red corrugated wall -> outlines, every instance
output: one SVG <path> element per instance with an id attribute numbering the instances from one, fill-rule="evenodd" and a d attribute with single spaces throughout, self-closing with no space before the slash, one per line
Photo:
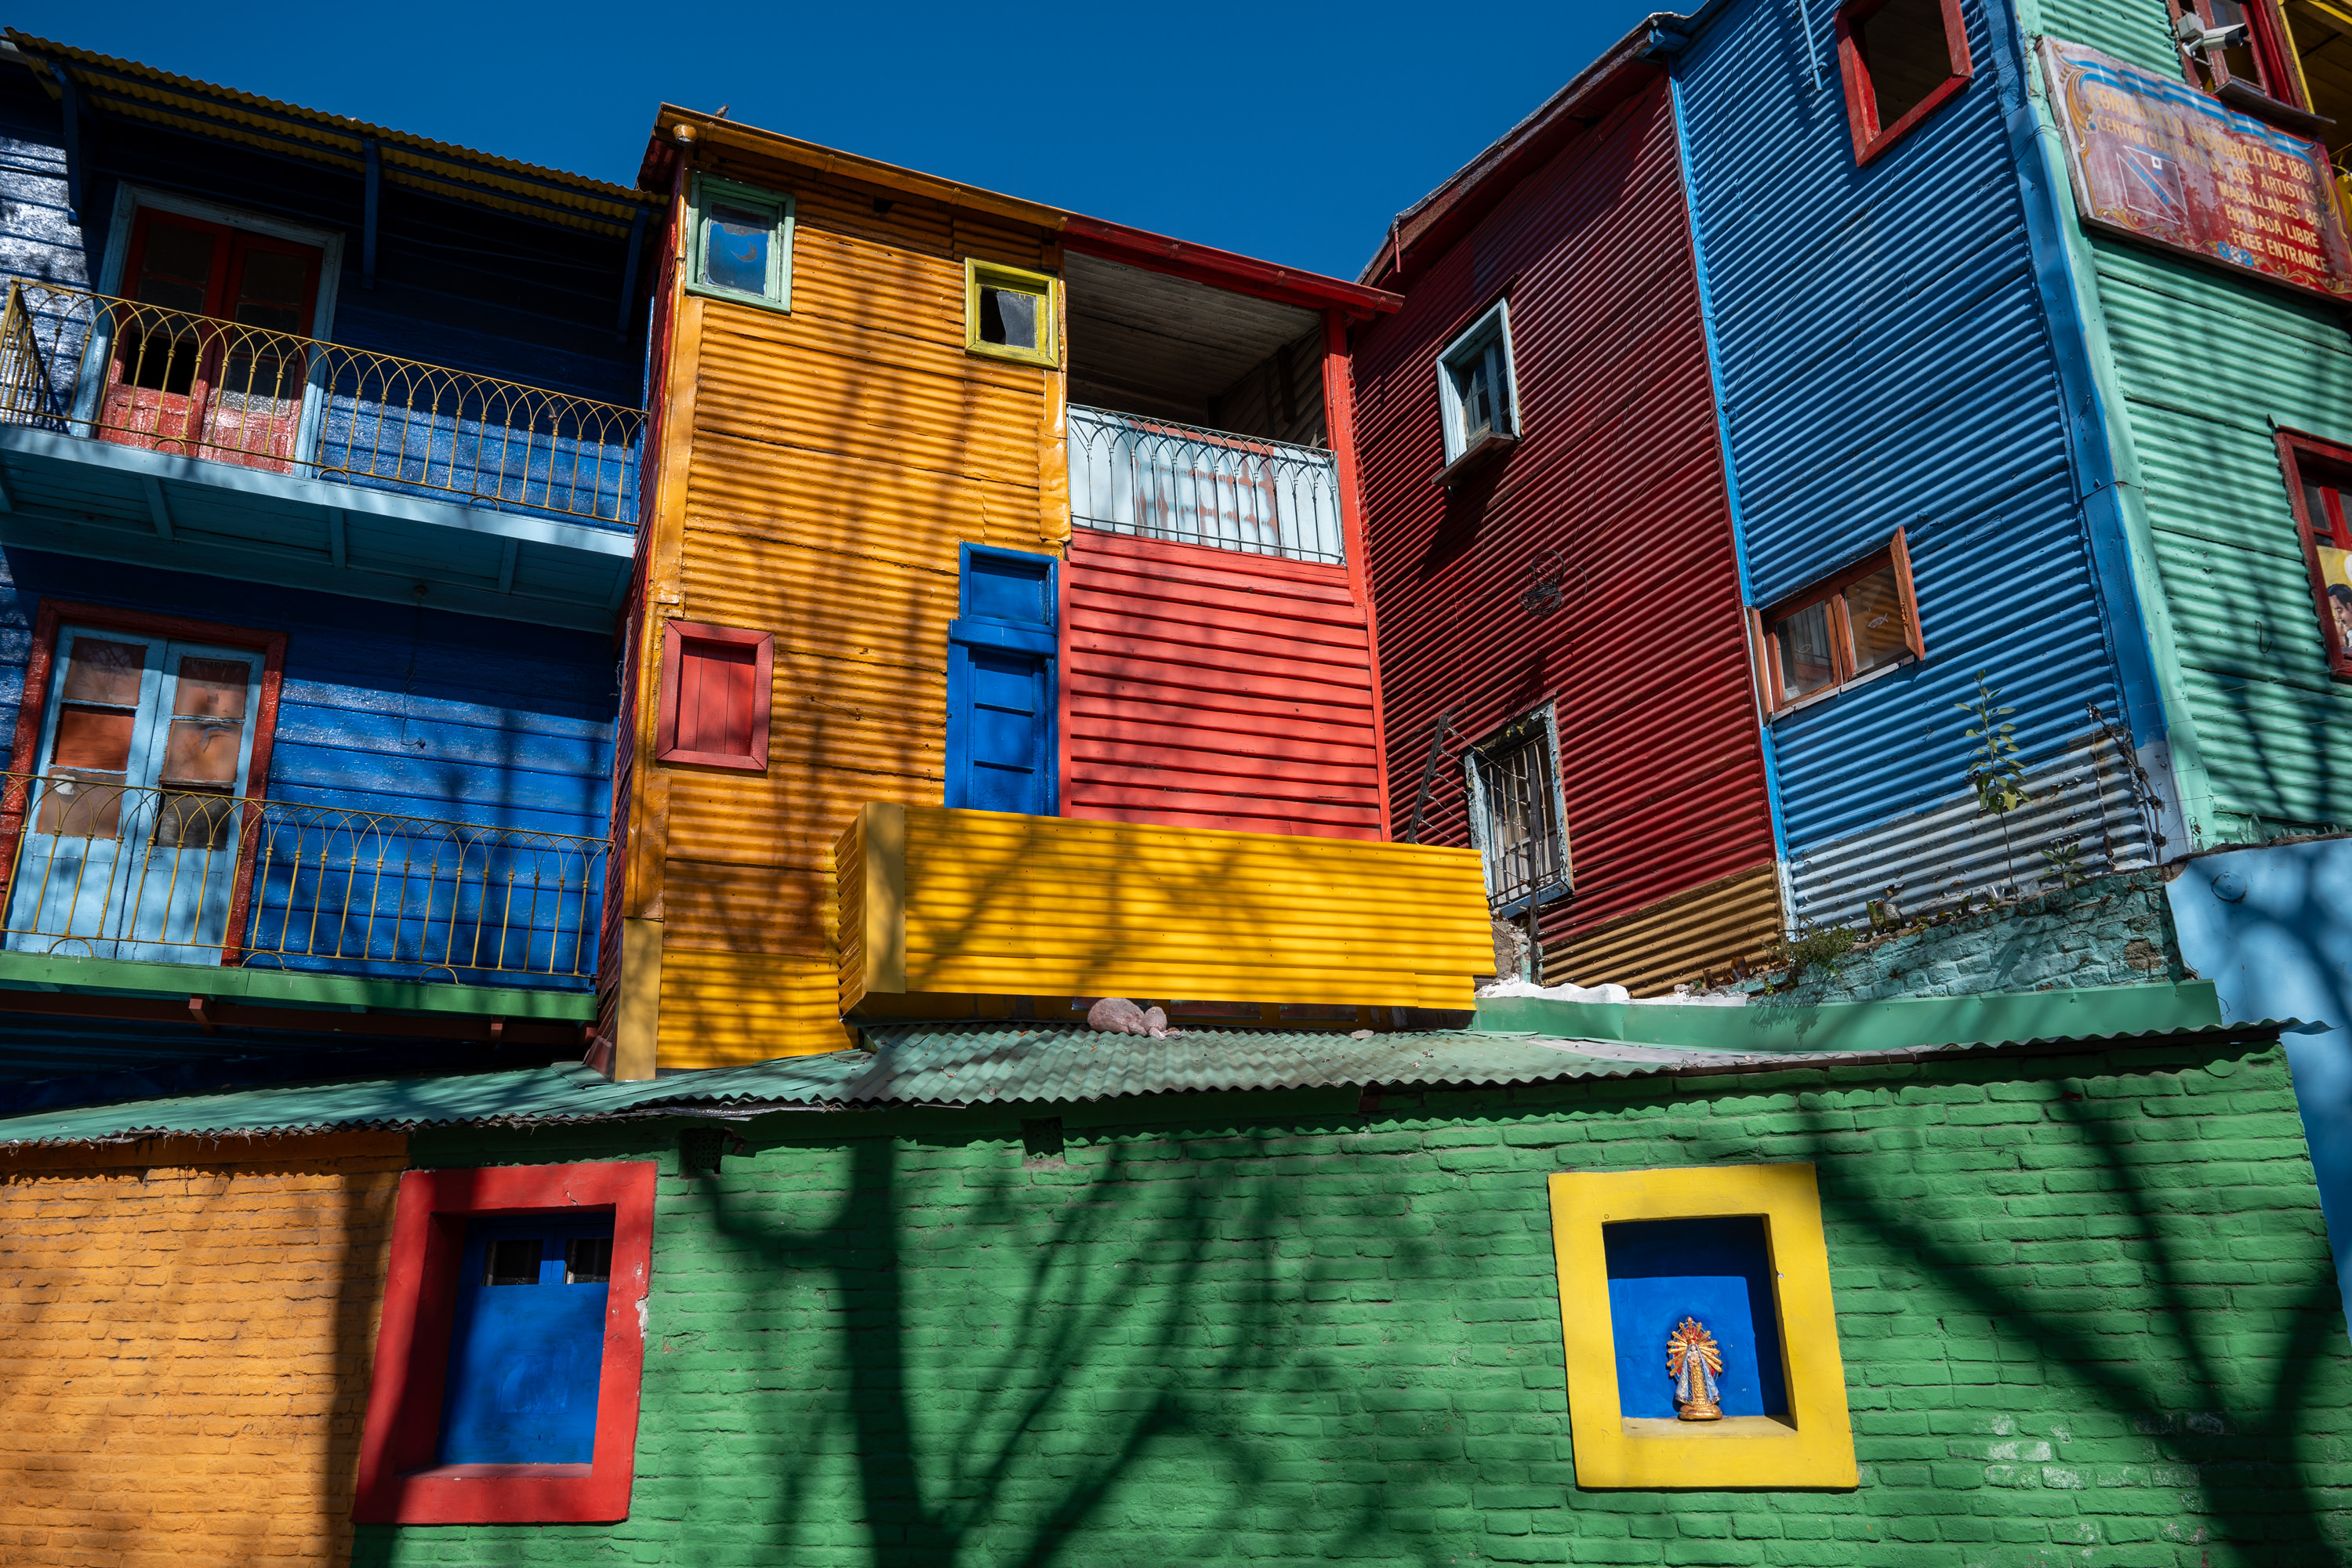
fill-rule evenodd
<path id="1" fill-rule="evenodd" d="M 1345 568 L 1077 529 L 1072 531 L 1064 574 L 1062 812 L 1070 816 L 1374 840 L 1381 837 L 1372 689 L 1365 617 L 1351 597 Z"/>
<path id="2" fill-rule="evenodd" d="M 1379 621 L 1394 831 L 1404 837 L 1438 714 L 1454 713 L 1422 836 L 1424 842 L 1468 844 L 1461 755 L 1466 747 L 1549 699 L 1557 700 L 1575 892 L 1570 905 L 1546 912 L 1547 951 L 1694 889 L 1769 866 L 1773 852 L 1727 496 L 1671 110 L 1663 81 L 1654 82 L 1528 176 L 1408 288 L 1406 309 L 1361 331 L 1355 354 L 1369 556 Z M 1507 287 L 1525 439 L 1505 461 L 1450 492 L 1431 483 L 1444 461 L 1433 363 L 1438 351 Z M 1557 550 L 1562 603 L 1546 617 L 1521 607 L 1532 567 Z"/>

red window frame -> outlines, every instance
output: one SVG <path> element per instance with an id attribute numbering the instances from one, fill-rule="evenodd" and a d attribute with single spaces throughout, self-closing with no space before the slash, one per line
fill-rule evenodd
<path id="1" fill-rule="evenodd" d="M 2352 552 L 2352 497 L 2337 495 L 2328 510 L 2336 515 L 2313 515 L 2305 485 L 2318 485 L 2331 491 L 2352 491 L 2352 447 L 2292 430 L 2281 429 L 2274 436 L 2313 596 L 2315 610 L 2330 673 L 2339 679 L 2352 679 L 2352 605 L 2340 618 L 2331 602 L 2331 586 L 2319 552 L 2323 546 Z"/>
<path id="2" fill-rule="evenodd" d="M 1878 671 L 1857 671 L 1850 615 L 1843 602 L 1846 588 L 1892 567 L 1905 619 L 1905 641 L 1914 661 L 1927 657 L 1905 531 L 1899 527 L 1887 543 L 1852 564 L 1769 605 L 1749 609 L 1748 616 L 1758 688 L 1768 717 L 1822 700 L 1848 689 L 1858 679 Z M 1823 601 L 1837 601 L 1828 619 L 1834 680 L 1825 688 L 1791 699 L 1784 696 L 1778 638 L 1769 628 L 1777 621 Z"/>
<path id="3" fill-rule="evenodd" d="M 371 1390 L 362 1436 L 352 1516 L 355 1522 L 417 1524 L 617 1522 L 629 1517 L 644 1353 L 643 1305 L 647 1292 L 656 1165 L 649 1161 L 407 1172 L 400 1184 Z M 551 1212 L 611 1212 L 614 1243 L 593 1461 L 580 1464 L 436 1465 L 459 1265 L 468 1219 Z"/>
<path id="4" fill-rule="evenodd" d="M 1922 122 L 1969 83 L 1973 75 L 1972 58 L 1958 0 L 1940 0 L 1951 75 L 1890 126 L 1880 123 L 1875 89 L 1857 31 L 1888 4 L 1890 0 L 1852 0 L 1836 12 L 1834 28 L 1841 75 L 1857 166 L 1865 165 Z"/>
<path id="5" fill-rule="evenodd" d="M 773 633 L 672 620 L 665 625 L 661 674 L 661 697 L 656 749 L 656 761 L 750 772 L 765 772 L 768 763 L 772 696 Z M 694 647 L 751 647 L 754 649 L 746 749 L 740 752 L 717 752 L 680 749 L 678 742 L 679 720 L 688 648 Z"/>
<path id="6" fill-rule="evenodd" d="M 0 793 L 0 875 L 12 877 L 26 816 L 28 791 L 20 781 L 36 773 L 60 625 L 71 624 L 146 637 L 191 641 L 260 651 L 263 664 L 251 754 L 241 799 L 266 800 L 288 638 L 286 635 L 164 615 L 46 598 L 38 603 L 25 676 L 24 694 L 10 752 L 9 772 L 16 775 Z M 257 835 L 247 833 L 242 837 L 221 965 L 234 968 L 241 956 L 240 942 L 250 910 L 251 887 Z"/>

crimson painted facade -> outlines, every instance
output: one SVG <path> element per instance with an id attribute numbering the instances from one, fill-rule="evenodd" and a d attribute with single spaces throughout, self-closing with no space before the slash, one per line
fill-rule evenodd
<path id="1" fill-rule="evenodd" d="M 1076 528 L 1064 568 L 1063 810 L 1066 816 L 1241 831 L 1381 840 L 1382 835 L 1375 702 L 1367 622 L 1343 567 Z"/>
<path id="2" fill-rule="evenodd" d="M 1654 67 L 1624 50 L 1591 72 L 1402 218 L 1362 280 L 1408 295 L 1402 312 L 1359 330 L 1354 344 L 1369 556 L 1378 616 L 1393 827 L 1407 835 L 1440 715 L 1451 716 L 1432 779 L 1422 842 L 1469 844 L 1465 752 L 1549 702 L 1555 710 L 1573 895 L 1541 910 L 1547 982 L 1622 982 L 1643 993 L 1727 973 L 1755 956 L 1779 925 L 1778 878 L 1730 519 L 1668 88 Z M 1519 445 L 1468 480 L 1446 488 L 1436 358 L 1454 338 L 1507 298 L 1520 414 Z"/>

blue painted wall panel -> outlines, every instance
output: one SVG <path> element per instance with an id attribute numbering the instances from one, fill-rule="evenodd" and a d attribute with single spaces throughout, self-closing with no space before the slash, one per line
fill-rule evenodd
<path id="1" fill-rule="evenodd" d="M 1976 0 L 1963 0 L 1977 76 L 1964 92 L 1867 167 L 1856 167 L 1825 7 L 1819 7 L 1810 59 L 1797 6 L 1743 0 L 1723 11 L 1677 62 L 1696 222 L 1714 298 L 1717 353 L 1756 602 L 1768 605 L 1884 543 L 1898 525 L 1906 529 L 1928 658 L 1784 719 L 1774 727 L 1787 836 L 1792 858 L 1885 826 L 1965 792 L 1969 747 L 1958 710 L 1981 669 L 2013 707 L 2025 764 L 2046 773 L 2063 768 L 2088 738 L 2087 702 L 2117 711 L 2117 679 L 2092 573 L 2055 358 L 2039 290 L 2004 113 L 2022 100 L 2022 68 Z M 1915 857 L 1919 888 L 1938 871 L 1939 842 L 1923 839 Z M 2095 837 L 2096 798 L 2079 816 Z"/>
<path id="2" fill-rule="evenodd" d="M 14 731 L 37 600 L 43 596 L 218 621 L 288 634 L 286 669 L 268 790 L 278 799 L 563 834 L 601 837 L 607 829 L 611 729 L 617 703 L 613 646 L 609 637 L 293 590 L 239 584 L 29 551 L 0 552 L 0 747 Z"/>

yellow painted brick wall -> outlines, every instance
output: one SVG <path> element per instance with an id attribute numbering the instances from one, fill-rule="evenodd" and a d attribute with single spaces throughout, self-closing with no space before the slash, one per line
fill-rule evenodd
<path id="1" fill-rule="evenodd" d="M 352 1134 L 260 1140 L 157 1139 L 108 1149 L 0 1154 L 0 1564 L 93 1568 L 347 1563 L 351 1494 L 404 1138 L 394 1134 Z"/>

